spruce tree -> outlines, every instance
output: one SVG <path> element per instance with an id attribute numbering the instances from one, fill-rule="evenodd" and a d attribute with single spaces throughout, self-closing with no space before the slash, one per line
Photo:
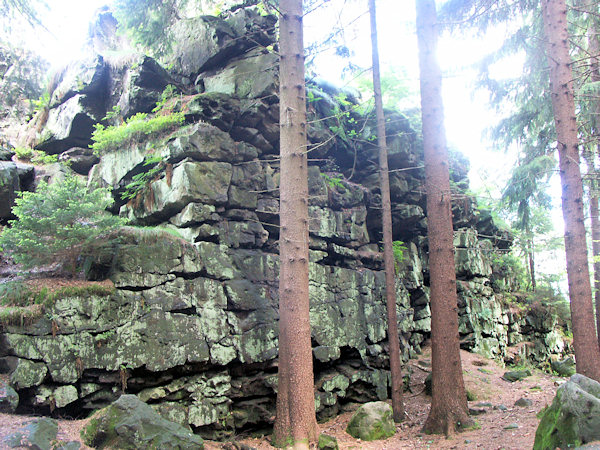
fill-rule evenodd
<path id="1" fill-rule="evenodd" d="M 474 424 L 469 415 L 460 357 L 456 279 L 454 259 L 451 193 L 449 178 L 449 168 L 441 91 L 442 81 L 441 72 L 435 56 L 438 33 L 435 0 L 417 0 L 417 32 L 419 49 L 421 97 L 427 204 L 430 283 L 432 362 L 432 402 L 429 415 L 424 426 L 424 432 L 451 434 Z"/>

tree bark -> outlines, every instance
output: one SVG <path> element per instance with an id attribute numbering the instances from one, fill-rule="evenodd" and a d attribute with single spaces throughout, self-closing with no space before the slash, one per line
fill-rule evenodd
<path id="1" fill-rule="evenodd" d="M 588 172 L 592 174 L 592 178 L 590 181 L 589 194 L 591 225 L 592 251 L 593 260 L 595 297 L 596 325 L 596 330 L 600 349 L 600 236 L 599 197 L 600 187 L 597 180 L 598 172 L 595 162 L 596 155 L 591 154 L 587 162 L 588 166 Z M 594 18 L 592 22 L 591 28 L 588 32 L 589 52 L 592 56 L 591 65 L 591 81 L 596 83 L 600 82 L 600 63 L 597 56 L 600 54 L 600 44 L 598 41 L 598 27 Z M 600 128 L 597 123 L 600 117 L 600 104 L 595 100 L 595 114 L 593 122 L 592 135 L 596 140 L 596 153 L 600 153 Z M 591 10 L 590 15 L 596 14 L 594 10 Z"/>
<path id="2" fill-rule="evenodd" d="M 545 34 L 547 41 L 547 58 L 550 69 L 551 94 L 558 144 L 559 161 L 562 189 L 562 206 L 565 225 L 565 245 L 573 337 L 577 372 L 600 382 L 600 351 L 595 329 L 583 209 L 583 192 L 574 101 L 573 78 L 571 67 L 572 62 L 569 53 L 569 38 L 567 30 L 567 22 L 566 5 L 564 0 L 542 0 L 542 10 Z"/>
<path id="3" fill-rule="evenodd" d="M 599 196 L 595 193 L 591 193 L 590 198 L 591 233 L 592 237 L 592 248 L 594 260 L 593 266 L 594 268 L 595 305 L 596 319 L 596 327 L 599 349 L 600 347 L 600 228 L 599 205 Z"/>
<path id="4" fill-rule="evenodd" d="M 309 443 L 318 440 L 318 427 L 316 421 L 314 397 L 314 380 L 309 311 L 309 285 L 308 266 L 309 244 L 307 144 L 307 135 L 302 14 L 302 0 L 280 0 L 280 155 L 281 159 L 280 192 L 280 258 L 279 301 L 279 359 L 278 390 L 273 439 L 274 445 L 282 447 L 307 448 Z"/>
<path id="5" fill-rule="evenodd" d="M 389 177 L 388 155 L 385 126 L 385 119 L 382 100 L 376 16 L 375 0 L 369 0 L 373 70 L 373 82 L 377 124 L 377 131 L 379 152 L 380 186 L 381 193 L 385 275 L 386 281 L 386 305 L 388 325 L 389 355 L 391 376 L 393 417 L 395 422 L 400 422 L 404 419 L 403 391 L 403 382 L 401 369 L 399 339 L 396 305 L 395 270 L 392 235 L 392 222 Z"/>
<path id="6" fill-rule="evenodd" d="M 536 276 L 535 271 L 534 248 L 534 242 L 532 237 L 528 239 L 527 245 L 528 247 L 528 259 L 530 275 L 531 285 L 532 291 L 535 292 L 536 290 Z"/>
<path id="7" fill-rule="evenodd" d="M 443 119 L 443 106 L 441 94 L 441 72 L 435 56 L 437 41 L 437 22 L 435 0 L 416 0 L 417 10 L 417 32 L 419 48 L 422 118 L 425 160 L 430 278 L 430 292 L 432 324 L 432 402 L 430 412 L 423 429 L 426 433 L 443 433 L 447 435 L 475 424 L 468 415 L 468 407 L 463 378 L 459 344 L 456 281 L 454 258 L 453 235 L 448 157 Z"/>

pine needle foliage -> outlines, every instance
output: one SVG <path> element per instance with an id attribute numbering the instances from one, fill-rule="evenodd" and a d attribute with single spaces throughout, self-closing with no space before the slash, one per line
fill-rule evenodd
<path id="1" fill-rule="evenodd" d="M 150 49 L 154 55 L 160 57 L 169 51 L 171 47 L 171 43 L 168 36 L 168 30 L 177 17 L 177 10 L 178 6 L 185 6 L 187 0 L 180 2 L 176 0 L 116 0 L 114 4 L 115 11 L 115 15 L 121 25 L 124 26 L 131 38 L 139 45 L 143 48 Z"/>
<path id="2" fill-rule="evenodd" d="M 8 23 L 9 28 L 12 19 L 19 16 L 25 19 L 31 26 L 42 26 L 40 9 L 48 10 L 48 4 L 42 0 L 0 0 L 0 13 L 2 13 L 2 23 Z"/>
<path id="3" fill-rule="evenodd" d="M 56 263 L 60 272 L 74 274 L 80 269 L 82 256 L 96 238 L 122 224 L 122 219 L 107 213 L 106 209 L 113 203 L 108 189 L 97 189 L 89 190 L 75 175 L 67 175 L 64 180 L 49 185 L 42 181 L 35 192 L 21 192 L 12 211 L 17 218 L 9 222 L 10 227 L 6 228 L 0 236 L 0 249 L 25 269 Z"/>

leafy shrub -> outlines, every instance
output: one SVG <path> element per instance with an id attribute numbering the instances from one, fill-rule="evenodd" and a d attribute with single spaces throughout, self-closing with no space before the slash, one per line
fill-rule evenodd
<path id="1" fill-rule="evenodd" d="M 46 165 L 55 163 L 59 160 L 57 155 L 48 155 L 44 152 L 40 150 L 36 150 L 26 147 L 18 147 L 14 149 L 16 157 L 20 160 L 25 161 L 29 161 L 34 164 L 41 165 Z"/>
<path id="2" fill-rule="evenodd" d="M 19 160 L 26 161 L 30 161 L 33 156 L 33 149 L 26 147 L 18 147 L 14 149 L 15 155 Z"/>
<path id="3" fill-rule="evenodd" d="M 150 167 L 147 171 L 137 174 L 132 177 L 132 181 L 125 186 L 125 190 L 121 195 L 121 199 L 129 201 L 137 197 L 148 185 L 150 183 L 158 177 L 161 172 L 165 169 L 166 165 L 161 156 L 150 155 L 145 157 L 143 164 L 144 167 Z"/>
<path id="4" fill-rule="evenodd" d="M 176 88 L 172 85 L 168 85 L 161 94 L 161 99 L 157 102 L 155 108 L 151 111 L 157 115 L 149 117 L 147 113 L 139 113 L 131 117 L 119 125 L 106 127 L 101 124 L 95 124 L 95 130 L 92 135 L 93 144 L 91 146 L 95 153 L 113 149 L 124 143 L 129 142 L 144 135 L 152 135 L 184 124 L 185 117 L 182 112 L 173 112 L 172 108 L 168 107 L 176 92 Z M 112 111 L 108 112 L 104 120 L 111 120 L 121 116 L 121 111 L 119 107 L 115 106 Z"/>
<path id="5" fill-rule="evenodd" d="M 176 92 L 176 88 L 172 85 L 168 84 L 161 94 L 161 99 L 157 102 L 155 108 L 151 112 L 157 113 L 162 110 L 166 110 L 167 104 L 174 96 Z"/>
<path id="6" fill-rule="evenodd" d="M 491 253 L 491 260 L 493 272 L 491 278 L 492 286 L 496 292 L 506 292 L 515 291 L 526 285 L 528 277 L 527 270 L 520 259 L 511 252 L 496 251 Z"/>
<path id="7" fill-rule="evenodd" d="M 123 219 L 110 215 L 105 211 L 113 202 L 107 189 L 88 190 L 85 185 L 74 176 L 70 174 L 62 181 L 49 185 L 44 182 L 40 183 L 36 192 L 21 192 L 12 211 L 18 219 L 10 221 L 10 227 L 4 230 L 0 237 L 0 248 L 26 269 L 41 265 L 57 263 L 60 270 L 75 274 L 80 265 L 80 256 L 88 248 L 95 238 L 121 224 Z"/>
<path id="8" fill-rule="evenodd" d="M 563 326 L 566 330 L 571 330 L 571 325 L 570 306 L 568 301 L 565 299 L 560 291 L 554 288 L 549 284 L 544 283 L 545 280 L 541 280 L 535 291 L 528 294 L 526 301 L 530 306 L 531 309 L 537 309 L 546 310 L 553 314 L 556 314 L 559 320 L 559 325 Z"/>
<path id="9" fill-rule="evenodd" d="M 408 249 L 403 241 L 393 241 L 392 246 L 394 258 L 395 271 L 399 273 L 400 266 L 403 262 L 405 258 L 405 253 Z"/>
<path id="10" fill-rule="evenodd" d="M 56 163 L 58 160 L 58 155 L 48 155 L 46 154 L 42 151 L 38 151 L 36 150 L 34 155 L 31 161 L 33 164 L 42 165 L 47 165 Z"/>
<path id="11" fill-rule="evenodd" d="M 112 110 L 107 112 L 103 120 L 115 120 L 120 118 L 122 121 L 122 112 L 120 106 L 116 105 L 114 106 L 113 106 Z"/>
<path id="12" fill-rule="evenodd" d="M 145 113 L 139 113 L 131 117 L 121 125 L 105 127 L 103 124 L 95 124 L 95 130 L 92 135 L 93 144 L 91 146 L 95 153 L 98 153 L 112 149 L 141 136 L 155 134 L 183 124 L 184 120 L 184 114 L 180 112 L 170 114 L 160 115 L 151 118 Z"/>
<path id="13" fill-rule="evenodd" d="M 321 173 L 321 177 L 323 178 L 330 189 L 338 189 L 342 192 L 346 191 L 346 187 L 343 183 L 344 179 L 343 176 L 335 175 L 330 175 L 323 173 Z"/>

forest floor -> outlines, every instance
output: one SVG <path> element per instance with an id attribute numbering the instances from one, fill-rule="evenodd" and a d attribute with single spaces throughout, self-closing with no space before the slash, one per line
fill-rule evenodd
<path id="1" fill-rule="evenodd" d="M 351 412 L 344 413 L 320 425 L 320 432 L 336 437 L 341 449 L 519 449 L 532 449 L 538 422 L 536 414 L 552 401 L 558 385 L 563 379 L 535 370 L 532 375 L 521 381 L 510 383 L 501 378 L 506 370 L 495 362 L 479 355 L 461 351 L 464 377 L 467 390 L 475 395 L 476 400 L 469 402 L 469 407 L 484 412 L 474 418 L 477 422 L 475 429 L 449 437 L 422 434 L 421 429 L 427 417 L 431 398 L 423 392 L 423 382 L 430 370 L 430 351 L 426 348 L 420 357 L 409 362 L 412 370 L 411 385 L 413 393 L 407 392 L 404 397 L 407 416 L 404 422 L 398 425 L 396 435 L 386 440 L 367 442 L 354 439 L 344 431 L 351 416 Z M 227 449 L 274 449 L 269 443 L 269 437 L 256 438 L 238 436 L 234 445 L 210 441 L 205 441 L 206 450 Z M 0 414 L 0 448 L 7 448 L 3 444 L 4 438 L 20 429 L 33 418 L 25 416 Z M 59 420 L 59 439 L 63 441 L 80 440 L 79 433 L 87 420 Z M 530 400 L 532 405 L 525 407 L 516 406 L 515 402 L 522 398 Z M 82 449 L 90 448 L 82 445 Z"/>

